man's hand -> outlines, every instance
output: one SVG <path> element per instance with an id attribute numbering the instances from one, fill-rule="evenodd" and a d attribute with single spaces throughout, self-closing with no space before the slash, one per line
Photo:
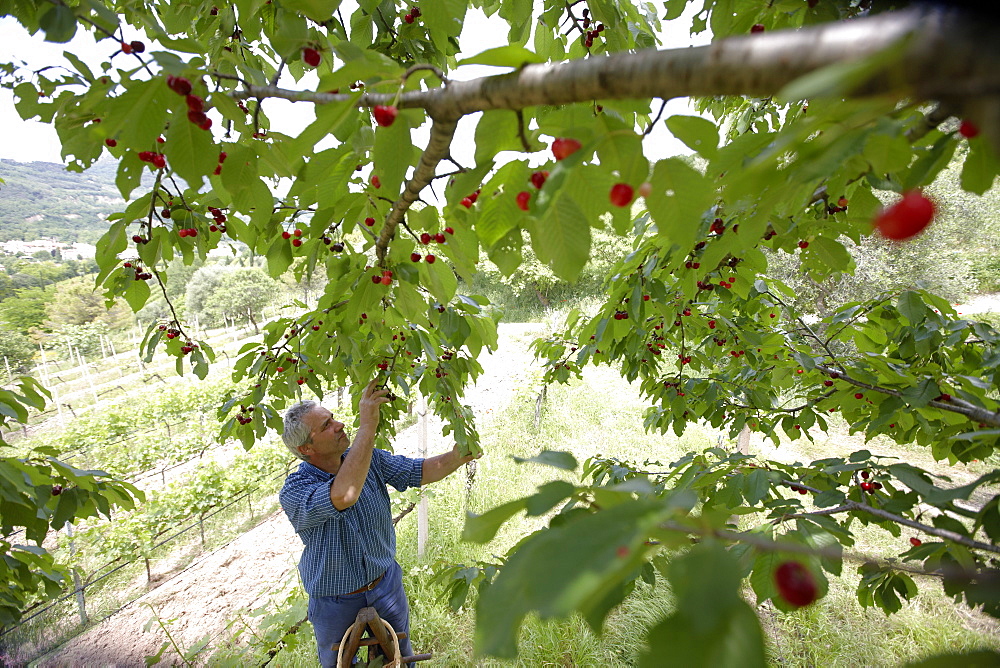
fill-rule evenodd
<path id="1" fill-rule="evenodd" d="M 482 451 L 473 454 L 463 455 L 457 444 L 453 448 L 452 452 L 453 456 L 457 458 L 462 464 L 479 459 L 484 455 Z"/>
<path id="2" fill-rule="evenodd" d="M 360 429 L 367 429 L 373 434 L 377 430 L 380 420 L 380 406 L 392 400 L 387 396 L 389 393 L 387 389 L 377 387 L 377 379 L 373 379 L 365 388 L 360 398 L 358 408 Z"/>

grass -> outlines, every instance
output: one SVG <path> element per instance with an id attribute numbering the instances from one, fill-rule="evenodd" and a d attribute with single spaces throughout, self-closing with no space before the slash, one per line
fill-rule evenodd
<path id="1" fill-rule="evenodd" d="M 436 666 L 632 666 L 643 648 L 644 632 L 672 611 L 673 601 L 667 584 L 659 579 L 655 587 L 642 584 L 608 617 L 602 636 L 594 633 L 580 617 L 545 621 L 529 614 L 520 630 L 518 659 L 509 661 L 473 656 L 474 596 L 456 613 L 440 598 L 444 587 L 430 580 L 436 562 L 468 563 L 502 554 L 525 534 L 546 523 L 544 518 L 514 517 L 487 546 L 462 543 L 460 538 L 465 510 L 481 512 L 534 491 L 537 485 L 559 477 L 576 482 L 576 474 L 530 463 L 517 464 L 511 456 L 528 457 L 543 449 L 570 451 L 579 461 L 598 453 L 640 463 L 648 459 L 669 463 L 688 451 L 717 444 L 717 432 L 695 426 L 680 438 L 645 433 L 642 429 L 643 400 L 612 368 L 587 368 L 584 381 L 550 388 L 541 423 L 535 430 L 534 410 L 538 387 L 522 387 L 510 405 L 496 411 L 481 425 L 485 455 L 468 495 L 460 472 L 430 489 L 431 538 L 424 561 L 416 557 L 416 521 L 408 518 L 397 527 L 399 556 L 411 605 L 411 632 L 415 651 L 434 651 Z M 895 666 L 940 653 L 985 648 L 1000 650 L 1000 623 L 945 597 L 936 581 L 919 581 L 920 595 L 891 617 L 876 609 L 863 609 L 856 600 L 857 565 L 845 561 L 842 577 L 831 579 L 829 594 L 816 604 L 791 613 L 781 613 L 768 604 L 757 606 L 768 648 L 771 666 Z M 846 425 L 832 425 L 831 432 L 811 443 L 806 439 L 774 445 L 755 443 L 751 448 L 763 457 L 805 461 L 864 448 L 863 438 L 846 434 Z M 875 555 L 898 553 L 900 540 L 879 529 L 855 526 L 859 551 Z M 315 647 L 310 628 L 303 628 L 300 645 L 279 655 L 278 666 L 314 666 Z M 950 468 L 905 452 L 902 457 L 933 469 Z M 887 443 L 868 447 L 891 452 Z"/>

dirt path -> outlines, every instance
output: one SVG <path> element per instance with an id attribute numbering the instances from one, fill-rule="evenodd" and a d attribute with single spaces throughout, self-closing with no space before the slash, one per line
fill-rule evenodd
<path id="1" fill-rule="evenodd" d="M 206 555 L 175 577 L 167 580 L 113 616 L 70 641 L 37 664 L 44 667 L 93 665 L 143 666 L 145 656 L 155 654 L 167 638 L 156 624 L 148 632 L 142 629 L 155 613 L 163 620 L 174 620 L 169 625 L 170 632 L 181 647 L 189 647 L 202 637 L 225 637 L 226 628 L 241 612 L 263 605 L 284 589 L 294 571 L 303 546 L 280 510 L 226 546 Z M 489 413 L 509 402 L 517 388 L 532 381 L 531 356 L 528 345 L 537 326 L 511 324 L 501 326 L 500 347 L 496 353 L 480 358 L 485 371 L 476 386 L 469 390 L 465 399 L 480 419 L 489 419 Z M 412 427 L 400 434 L 396 444 L 396 453 L 412 455 L 417 453 L 417 428 Z M 439 425 L 432 421 L 429 427 L 432 455 L 450 447 L 441 438 Z M 165 654 L 163 666 L 177 659 L 176 655 Z"/>

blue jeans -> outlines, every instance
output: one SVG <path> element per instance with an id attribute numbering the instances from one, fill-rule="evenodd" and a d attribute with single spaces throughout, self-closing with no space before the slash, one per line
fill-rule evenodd
<path id="1" fill-rule="evenodd" d="M 332 645 L 341 641 L 348 627 L 353 624 L 359 611 L 366 607 L 374 607 L 380 617 L 390 623 L 395 631 L 409 633 L 409 613 L 407 599 L 403 588 L 401 567 L 394 561 L 377 586 L 370 591 L 349 595 L 327 596 L 310 596 L 308 606 L 308 617 L 314 629 L 320 663 L 325 668 L 336 667 L 337 652 L 331 650 Z M 408 638 L 399 641 L 401 657 L 414 655 Z"/>

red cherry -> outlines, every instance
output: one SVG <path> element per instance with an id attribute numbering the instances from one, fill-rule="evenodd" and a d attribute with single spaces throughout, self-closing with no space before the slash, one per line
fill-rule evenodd
<path id="1" fill-rule="evenodd" d="M 301 239 L 299 238 L 293 238 L 291 242 L 291 245 L 295 247 L 300 247 L 303 243 Z"/>
<path id="2" fill-rule="evenodd" d="M 538 189 L 542 188 L 549 175 L 549 171 L 545 170 L 542 170 L 531 173 L 530 180 L 532 185 Z"/>
<path id="3" fill-rule="evenodd" d="M 517 194 L 516 199 L 516 203 L 519 208 L 524 211 L 528 211 L 529 207 L 530 193 L 527 191 L 522 191 Z"/>
<path id="4" fill-rule="evenodd" d="M 375 219 L 372 217 L 367 217 L 364 222 L 365 222 L 365 225 L 370 227 L 375 225 Z"/>
<path id="5" fill-rule="evenodd" d="M 915 547 L 919 547 L 922 543 L 921 539 L 920 539 L 916 537 L 910 537 L 909 541 L 912 546 Z"/>
<path id="6" fill-rule="evenodd" d="M 425 232 L 420 235 L 420 242 L 425 245 L 430 243 L 431 238 L 430 234 Z"/>
<path id="7" fill-rule="evenodd" d="M 976 137 L 980 132 L 977 126 L 969 120 L 963 120 L 960 125 L 959 130 L 959 134 L 963 137 L 969 139 Z"/>
<path id="8" fill-rule="evenodd" d="M 454 233 L 454 229 L 451 227 L 446 227 L 444 230 L 445 233 L 451 235 L 455 234 Z"/>
<path id="9" fill-rule="evenodd" d="M 192 86 L 189 80 L 183 77 L 176 77 L 168 75 L 167 80 L 167 84 L 169 88 L 179 95 L 186 96 L 192 92 Z"/>
<path id="10" fill-rule="evenodd" d="M 804 249 L 808 248 L 809 244 L 809 242 L 805 241 L 801 241 L 797 244 L 800 249 Z"/>
<path id="11" fill-rule="evenodd" d="M 204 100 L 200 97 L 192 94 L 186 95 L 186 103 L 190 111 L 197 111 L 199 112 L 204 111 Z"/>
<path id="12" fill-rule="evenodd" d="M 372 175 L 370 179 L 370 183 L 374 188 L 379 189 L 381 186 L 380 180 L 378 176 L 376 175 Z"/>
<path id="13" fill-rule="evenodd" d="M 551 149 L 556 160 L 560 161 L 582 148 L 582 144 L 578 140 L 571 138 L 556 138 L 552 144 Z"/>
<path id="14" fill-rule="evenodd" d="M 868 479 L 870 476 L 870 472 L 866 470 L 862 470 L 860 476 L 864 479 Z"/>
<path id="15" fill-rule="evenodd" d="M 293 233 L 294 236 L 297 237 L 301 237 L 302 235 L 302 230 L 300 229 L 295 229 Z"/>
<path id="16" fill-rule="evenodd" d="M 867 481 L 860 483 L 861 490 L 871 493 L 874 489 L 873 483 Z"/>
<path id="17" fill-rule="evenodd" d="M 377 124 L 382 127 L 388 127 L 393 124 L 398 114 L 398 110 L 397 107 L 389 105 L 376 105 L 373 109 L 373 115 Z"/>
<path id="18" fill-rule="evenodd" d="M 390 275 L 383 275 L 380 279 L 381 284 L 386 286 L 390 285 L 392 280 Z"/>
<path id="19" fill-rule="evenodd" d="M 447 240 L 446 239 L 443 233 L 437 233 L 434 238 L 437 243 L 443 243 Z"/>
<path id="20" fill-rule="evenodd" d="M 378 284 L 382 282 L 382 277 L 377 275 L 373 275 L 372 277 L 372 281 L 374 284 Z"/>
<path id="21" fill-rule="evenodd" d="M 131 51 L 135 53 L 143 53 L 145 50 L 145 44 L 140 41 L 136 40 L 130 42 L 129 45 L 131 47 Z"/>
<path id="22" fill-rule="evenodd" d="M 756 34 L 761 33 L 765 31 L 765 25 L 758 23 L 752 26 L 750 30 L 751 34 Z"/>
<path id="23" fill-rule="evenodd" d="M 428 254 L 425 258 L 425 259 L 428 264 L 432 264 L 435 262 L 436 258 L 433 254 Z"/>
<path id="24" fill-rule="evenodd" d="M 864 394 L 859 392 L 854 394 L 855 399 L 859 399 L 863 398 Z"/>
<path id="25" fill-rule="evenodd" d="M 419 262 L 422 258 L 422 256 L 418 253 L 415 252 L 411 253 L 410 258 L 412 262 Z"/>
<path id="26" fill-rule="evenodd" d="M 126 54 L 131 54 L 133 50 L 131 45 L 129 43 L 121 42 L 120 47 L 121 51 Z"/>
<path id="27" fill-rule="evenodd" d="M 60 485 L 53 485 L 51 492 L 52 496 L 57 496 L 61 494 L 64 488 Z"/>
<path id="28" fill-rule="evenodd" d="M 302 50 L 302 56 L 304 61 L 309 65 L 316 68 L 322 60 L 321 55 L 316 49 L 307 47 Z"/>
<path id="29" fill-rule="evenodd" d="M 415 20 L 413 15 L 408 13 L 404 16 L 403 20 L 408 24 L 412 24 Z"/>
<path id="30" fill-rule="evenodd" d="M 849 203 L 848 199 L 844 197 L 840 197 L 837 202 L 838 207 L 847 207 Z"/>
<path id="31" fill-rule="evenodd" d="M 881 212 L 875 220 L 874 225 L 882 236 L 897 241 L 909 239 L 923 231 L 931 222 L 935 214 L 935 204 L 918 190 L 913 190 L 904 194 L 900 201 Z"/>
<path id="32" fill-rule="evenodd" d="M 284 371 L 284 367 L 278 366 L 276 369 L 277 373 L 278 371 L 279 373 Z"/>
<path id="33" fill-rule="evenodd" d="M 291 237 L 291 233 L 290 233 L 287 231 L 283 231 L 281 234 L 282 238 L 287 240 L 288 239 Z"/>
<path id="34" fill-rule="evenodd" d="M 631 202 L 634 195 L 634 190 L 631 185 L 623 183 L 617 183 L 610 189 L 609 197 L 612 204 L 619 207 L 627 207 Z"/>
<path id="35" fill-rule="evenodd" d="M 188 110 L 187 115 L 189 121 L 199 126 L 205 122 L 208 118 L 204 112 L 195 110 Z"/>
<path id="36" fill-rule="evenodd" d="M 109 147 L 113 147 L 112 148 L 117 146 L 117 142 L 114 138 L 109 138 L 105 140 L 105 144 Z"/>
<path id="37" fill-rule="evenodd" d="M 464 197 L 460 202 L 460 204 L 466 208 L 471 208 L 472 204 L 473 206 L 473 201 L 468 197 Z"/>
<path id="38" fill-rule="evenodd" d="M 799 562 L 793 561 L 788 561 L 779 565 L 775 572 L 775 580 L 780 596 L 788 603 L 795 607 L 801 607 L 812 603 L 818 598 L 818 589 L 811 572 Z"/>

